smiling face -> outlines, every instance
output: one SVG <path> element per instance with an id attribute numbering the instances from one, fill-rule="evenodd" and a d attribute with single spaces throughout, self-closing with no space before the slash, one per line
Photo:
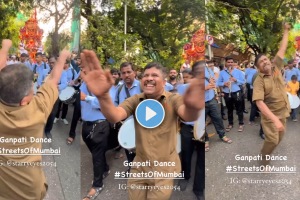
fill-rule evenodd
<path id="1" fill-rule="evenodd" d="M 141 81 L 141 85 L 144 93 L 147 97 L 148 98 L 156 99 L 164 92 L 164 88 L 166 83 L 163 73 L 161 70 L 154 67 L 147 69 L 144 72 L 143 77 Z"/>

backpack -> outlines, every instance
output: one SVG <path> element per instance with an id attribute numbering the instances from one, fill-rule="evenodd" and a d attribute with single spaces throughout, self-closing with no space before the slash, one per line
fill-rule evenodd
<path id="1" fill-rule="evenodd" d="M 35 75 L 36 73 L 37 64 L 35 64 L 33 72 Z M 44 69 L 46 69 L 46 63 L 44 61 Z"/>

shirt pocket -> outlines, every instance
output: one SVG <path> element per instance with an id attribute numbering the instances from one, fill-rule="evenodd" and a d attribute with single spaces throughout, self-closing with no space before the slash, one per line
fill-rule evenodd
<path id="1" fill-rule="evenodd" d="M 267 96 L 271 93 L 274 86 L 274 83 L 272 79 L 270 78 L 265 78 L 264 81 L 264 88 L 265 96 Z"/>

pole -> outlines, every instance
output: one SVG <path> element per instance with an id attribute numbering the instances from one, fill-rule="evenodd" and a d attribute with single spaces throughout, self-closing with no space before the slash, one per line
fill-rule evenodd
<path id="1" fill-rule="evenodd" d="M 206 24 L 206 30 L 208 36 L 210 34 L 209 30 L 209 26 L 207 25 L 208 19 L 207 9 L 206 8 L 205 11 L 205 15 L 206 21 L 205 26 Z M 209 58 L 211 61 L 212 55 L 211 46 L 212 45 L 208 44 L 208 50 Z M 206 7 L 206 5 L 209 0 L 205 0 L 205 9 Z"/>
<path id="2" fill-rule="evenodd" d="M 127 32 L 127 4 L 126 0 L 124 2 L 124 33 L 126 36 Z M 126 38 L 124 41 L 124 50 L 126 53 L 127 49 Z"/>

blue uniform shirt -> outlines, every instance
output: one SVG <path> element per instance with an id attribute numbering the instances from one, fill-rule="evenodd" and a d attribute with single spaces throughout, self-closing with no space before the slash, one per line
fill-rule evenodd
<path id="1" fill-rule="evenodd" d="M 205 102 L 209 101 L 213 99 L 215 95 L 215 93 L 213 89 L 208 89 L 210 90 L 205 90 Z M 206 67 L 205 68 L 205 85 L 206 87 L 209 83 L 208 79 L 209 80 L 210 78 L 212 73 L 214 75 L 213 71 L 210 68 Z"/>
<path id="2" fill-rule="evenodd" d="M 243 73 L 239 70 L 237 69 L 233 69 L 231 74 L 236 80 L 237 78 L 237 82 L 232 82 L 231 85 L 231 92 L 236 92 L 240 90 L 240 89 L 239 85 L 243 85 L 245 82 L 245 77 Z M 223 87 L 223 92 L 225 93 L 229 93 L 229 88 L 225 86 L 224 85 L 225 82 L 228 82 L 231 76 L 228 73 L 230 72 L 226 69 L 225 69 L 220 72 L 219 77 L 217 82 L 217 86 L 222 87 Z"/>
<path id="3" fill-rule="evenodd" d="M 116 95 L 115 101 L 116 105 L 118 105 L 122 103 L 126 98 L 127 100 L 127 95 L 125 89 L 126 85 L 124 82 L 123 86 L 119 86 L 121 87 L 122 87 L 122 88 L 119 94 Z M 140 94 L 141 92 L 141 88 L 140 83 L 139 81 L 135 79 L 131 87 L 131 88 L 128 89 L 130 96 L 134 96 L 136 94 Z"/>
<path id="4" fill-rule="evenodd" d="M 48 69 L 46 70 L 50 70 L 50 68 L 48 64 L 43 62 L 41 62 L 40 66 L 38 63 L 32 64 L 32 70 L 33 72 L 36 67 L 36 73 L 38 74 L 43 73 L 43 70 Z"/>
<path id="5" fill-rule="evenodd" d="M 81 116 L 83 121 L 91 121 L 102 120 L 106 119 L 102 112 L 101 113 L 101 108 L 100 104 L 98 100 L 94 95 L 89 93 L 87 87 L 85 83 L 84 82 L 81 84 L 80 91 L 87 95 L 85 101 L 81 101 Z M 113 93 L 113 89 L 110 89 L 109 93 L 112 98 Z"/>
<path id="6" fill-rule="evenodd" d="M 174 86 L 168 82 L 166 82 L 165 89 L 165 90 L 169 92 L 174 89 Z"/>
<path id="7" fill-rule="evenodd" d="M 252 83 L 252 79 L 254 75 L 255 73 L 256 75 L 257 70 L 253 68 L 247 68 L 245 72 L 246 80 L 247 83 L 250 84 Z"/>
<path id="8" fill-rule="evenodd" d="M 21 61 L 21 64 L 25 64 L 24 65 L 30 69 L 32 71 L 33 71 L 33 67 L 31 63 L 27 60 L 28 61 L 26 61 L 23 63 Z"/>
<path id="9" fill-rule="evenodd" d="M 61 76 L 60 81 L 58 85 L 59 92 L 60 92 L 68 86 L 67 77 L 67 73 L 64 71 L 63 71 Z M 49 73 L 50 72 L 50 68 L 48 71 L 48 69 L 44 69 L 40 75 L 39 75 L 37 80 L 38 86 L 41 86 L 44 80 Z"/>
<path id="10" fill-rule="evenodd" d="M 74 70 L 72 66 L 68 66 L 70 67 L 66 70 L 63 71 L 66 71 L 67 75 L 67 79 L 68 83 L 72 80 L 76 80 L 74 79 L 78 78 L 78 74 L 75 69 Z M 74 72 L 74 76 L 73 74 Z"/>
<path id="11" fill-rule="evenodd" d="M 293 69 L 289 69 L 285 70 L 285 82 L 287 82 L 291 81 L 291 79 L 292 75 L 296 75 L 297 77 L 297 79 L 299 79 L 298 74 L 299 76 L 299 70 L 295 68 L 291 68 Z"/>

